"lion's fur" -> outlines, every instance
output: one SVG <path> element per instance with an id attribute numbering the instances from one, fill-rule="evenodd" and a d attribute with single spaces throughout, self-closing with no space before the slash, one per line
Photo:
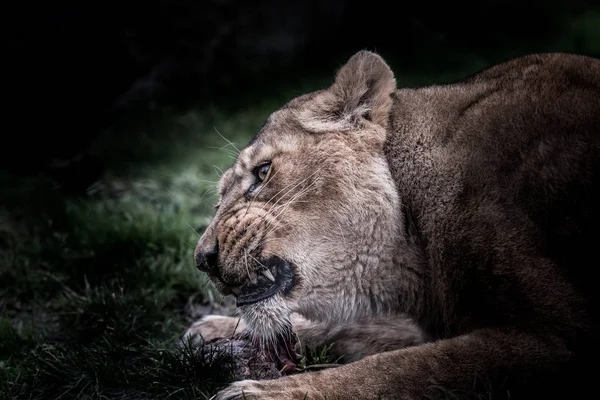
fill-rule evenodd
<path id="1" fill-rule="evenodd" d="M 289 294 L 278 294 L 265 301 L 239 308 L 249 330 L 266 345 L 290 328 L 293 318 L 301 340 L 345 343 L 338 349 L 356 361 L 335 369 L 263 382 L 241 381 L 221 393 L 218 398 L 237 398 L 243 388 L 246 398 L 318 398 L 420 398 L 436 395 L 441 388 L 462 391 L 472 387 L 475 376 L 498 385 L 522 383 L 550 376 L 589 377 L 577 365 L 594 358 L 598 307 L 593 271 L 599 264 L 595 255 L 600 233 L 600 60 L 568 54 L 535 54 L 506 62 L 457 83 L 413 89 L 397 89 L 393 73 L 380 56 L 363 50 L 347 61 L 330 88 L 299 97 L 271 115 L 265 125 L 220 181 L 220 207 L 196 248 L 198 256 L 218 246 L 220 277 L 228 283 L 242 282 L 265 256 L 273 253 L 295 265 L 296 284 Z M 250 195 L 246 192 L 255 179 L 251 169 L 265 159 L 273 162 L 269 179 Z M 227 290 L 218 279 L 212 278 L 218 289 Z"/>

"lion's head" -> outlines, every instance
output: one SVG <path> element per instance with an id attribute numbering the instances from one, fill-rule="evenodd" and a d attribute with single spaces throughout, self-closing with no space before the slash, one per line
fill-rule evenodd
<path id="1" fill-rule="evenodd" d="M 220 198 L 215 216 L 199 241 L 195 253 L 198 268 L 207 272 L 220 293 L 236 295 L 238 309 L 255 337 L 264 343 L 270 343 L 290 331 L 289 313 L 297 312 L 310 319 L 335 322 L 347 321 L 364 316 L 384 313 L 397 299 L 396 283 L 390 277 L 398 239 L 402 228 L 398 195 L 390 174 L 383 150 L 395 81 L 391 70 L 378 55 L 360 51 L 339 72 L 333 85 L 327 89 L 296 98 L 270 116 L 259 133 L 240 153 L 233 166 L 224 173 L 218 184 Z"/>

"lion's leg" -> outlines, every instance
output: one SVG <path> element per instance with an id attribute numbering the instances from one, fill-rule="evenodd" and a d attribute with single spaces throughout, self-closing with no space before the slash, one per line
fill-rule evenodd
<path id="1" fill-rule="evenodd" d="M 397 317 L 377 318 L 338 325 L 324 325 L 307 320 L 296 314 L 292 314 L 292 323 L 299 339 L 300 345 L 318 348 L 330 345 L 329 353 L 335 357 L 342 357 L 344 362 L 352 362 L 369 355 L 399 349 L 424 343 L 424 336 L 417 326 L 410 320 L 401 316 Z"/>
<path id="2" fill-rule="evenodd" d="M 342 357 L 344 362 L 352 362 L 369 355 L 419 344 L 424 341 L 422 333 L 410 320 L 402 317 L 395 317 L 379 318 L 338 325 L 328 326 L 310 321 L 297 314 L 292 314 L 292 324 L 298 338 L 302 351 L 304 346 L 315 348 L 330 346 L 329 353 L 335 357 Z M 240 318 L 215 315 L 207 315 L 195 322 L 184 334 L 183 338 L 190 338 L 193 344 L 200 344 L 201 340 L 208 341 L 218 338 L 230 338 L 246 329 L 246 325 Z"/>
<path id="3" fill-rule="evenodd" d="M 468 393 L 475 389 L 474 384 L 490 384 L 492 388 L 500 389 L 507 380 L 513 384 L 525 383 L 512 378 L 542 378 L 569 360 L 570 353 L 561 341 L 550 337 L 539 336 L 524 331 L 504 329 L 485 329 L 451 339 L 441 340 L 407 348 L 373 355 L 349 364 L 316 372 L 291 375 L 279 379 L 260 381 L 245 380 L 235 383 L 215 396 L 218 400 L 249 399 L 346 399 L 350 398 L 371 399 L 417 399 L 443 397 L 447 388 Z M 509 370 L 514 376 L 505 375 Z"/>

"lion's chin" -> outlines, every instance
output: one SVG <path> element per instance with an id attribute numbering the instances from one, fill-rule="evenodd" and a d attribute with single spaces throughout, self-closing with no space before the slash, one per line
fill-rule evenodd
<path id="1" fill-rule="evenodd" d="M 238 307 L 238 311 L 248 326 L 248 333 L 251 335 L 252 341 L 260 350 L 266 353 L 267 359 L 277 364 L 279 370 L 283 373 L 293 372 L 301 357 L 296 353 L 295 348 L 297 341 L 297 336 L 293 330 L 290 318 L 291 312 L 287 305 L 287 303 L 281 294 L 276 294 L 262 301 Z"/>
<path id="2" fill-rule="evenodd" d="M 291 264 L 279 257 L 274 256 L 260 263 L 267 270 L 259 274 L 255 282 L 248 281 L 240 287 L 236 302 L 238 307 L 244 306 L 260 302 L 270 298 L 277 294 L 286 294 L 292 289 L 295 283 L 295 275 Z"/>

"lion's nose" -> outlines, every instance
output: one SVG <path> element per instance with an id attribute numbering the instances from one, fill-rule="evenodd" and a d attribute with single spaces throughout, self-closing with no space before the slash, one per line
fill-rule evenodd
<path id="1" fill-rule="evenodd" d="M 207 251 L 197 251 L 195 255 L 196 266 L 199 270 L 207 273 L 214 276 L 218 276 L 218 251 L 216 245 L 215 248 Z"/>

